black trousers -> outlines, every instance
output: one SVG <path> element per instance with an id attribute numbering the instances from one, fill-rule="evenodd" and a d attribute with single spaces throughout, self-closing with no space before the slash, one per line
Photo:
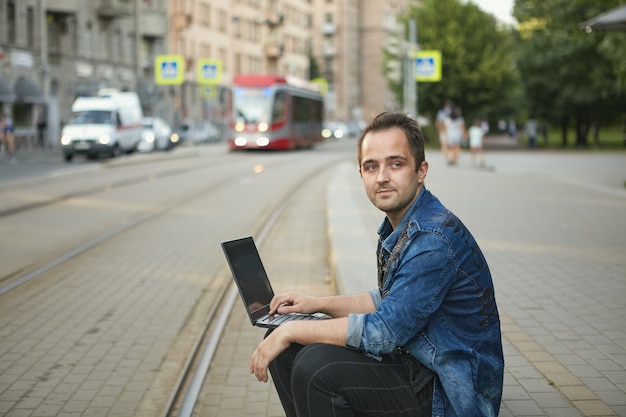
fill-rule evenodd
<path id="1" fill-rule="evenodd" d="M 287 417 L 298 417 L 315 416 L 324 417 L 381 416 L 430 417 L 432 413 L 432 402 L 434 374 L 409 355 L 395 352 L 384 356 L 382 362 L 370 358 L 355 350 L 324 344 L 315 344 L 307 346 L 292 345 L 270 364 L 269 369 Z"/>

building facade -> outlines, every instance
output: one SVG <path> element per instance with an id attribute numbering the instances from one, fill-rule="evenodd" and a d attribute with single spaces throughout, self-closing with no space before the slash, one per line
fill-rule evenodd
<path id="1" fill-rule="evenodd" d="M 10 90 L 13 94 L 0 94 L 2 111 L 12 116 L 18 137 L 21 131 L 26 134 L 45 124 L 44 145 L 55 146 L 58 142 L 61 124 L 68 116 L 72 102 L 78 95 L 94 94 L 103 87 L 138 91 L 148 113 L 159 103 L 158 92 L 154 87 L 153 64 L 149 58 L 166 50 L 167 22 L 166 0 L 97 0 L 86 2 L 78 0 L 1 0 L 0 5 L 0 85 L 0 91 Z"/>
<path id="2" fill-rule="evenodd" d="M 45 124 L 44 144 L 56 147 L 60 134 L 60 127 L 69 114 L 72 101 L 79 95 L 90 95 L 105 87 L 138 92 L 145 114 L 160 116 L 175 127 L 199 120 L 223 121 L 227 116 L 229 87 L 236 73 L 272 73 L 311 79 L 313 66 L 319 70 L 317 77 L 326 79 L 328 86 L 326 118 L 343 120 L 366 119 L 385 109 L 396 107 L 383 75 L 383 49 L 399 29 L 396 17 L 406 11 L 409 0 L 162 0 L 0 0 L 0 112 L 11 115 L 18 131 L 30 132 Z M 162 55 L 182 56 L 184 64 L 184 81 L 177 85 L 160 85 L 155 79 L 155 58 Z M 204 85 L 198 78 L 198 64 L 205 57 L 221 62 L 221 77 L 217 85 Z"/>
<path id="3" fill-rule="evenodd" d="M 402 34 L 402 25 L 397 21 L 400 15 L 407 12 L 410 0 L 314 0 L 314 56 L 320 68 L 321 76 L 328 81 L 329 89 L 327 100 L 328 117 L 340 120 L 367 120 L 384 110 L 400 108 L 388 87 L 383 74 L 383 49 L 393 47 L 393 38 Z"/>

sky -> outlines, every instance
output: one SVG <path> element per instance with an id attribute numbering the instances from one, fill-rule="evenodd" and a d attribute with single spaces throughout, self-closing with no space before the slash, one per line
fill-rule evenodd
<path id="1" fill-rule="evenodd" d="M 494 14 L 498 19 L 503 21 L 507 23 L 513 23 L 514 19 L 511 15 L 513 7 L 514 0 L 468 0 L 479 6 L 483 11 Z"/>

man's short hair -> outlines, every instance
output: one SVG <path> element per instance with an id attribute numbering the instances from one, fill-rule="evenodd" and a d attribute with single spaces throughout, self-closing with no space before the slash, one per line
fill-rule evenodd
<path id="1" fill-rule="evenodd" d="M 407 138 L 410 149 L 415 161 L 417 171 L 422 163 L 425 159 L 425 140 L 421 129 L 417 121 L 406 114 L 401 112 L 383 112 L 374 118 L 366 127 L 357 141 L 357 156 L 359 164 L 361 164 L 362 150 L 362 143 L 366 135 L 371 132 L 378 132 L 388 130 L 395 127 L 401 129 Z"/>

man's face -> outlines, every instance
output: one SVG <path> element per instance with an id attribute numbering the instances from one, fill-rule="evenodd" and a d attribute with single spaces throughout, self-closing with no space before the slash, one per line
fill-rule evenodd
<path id="1" fill-rule="evenodd" d="M 361 148 L 361 158 L 360 173 L 369 199 L 377 208 L 386 213 L 393 227 L 395 228 L 420 191 L 428 170 L 428 164 L 425 160 L 416 171 L 416 162 L 410 151 L 408 141 L 403 131 L 398 128 L 392 128 L 384 131 L 370 132 L 364 137 Z"/>

